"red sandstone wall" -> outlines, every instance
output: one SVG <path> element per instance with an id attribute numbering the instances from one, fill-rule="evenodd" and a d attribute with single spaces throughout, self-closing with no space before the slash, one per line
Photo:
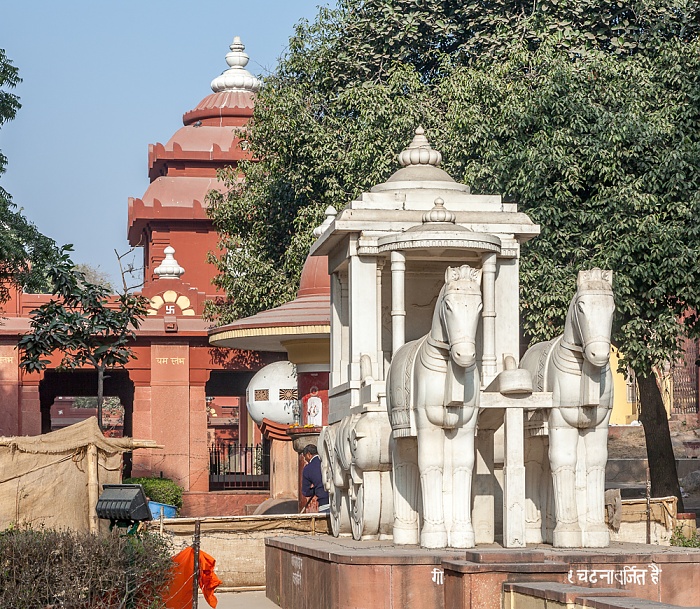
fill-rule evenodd
<path id="1" fill-rule="evenodd" d="M 219 492 L 184 492 L 183 497 L 183 506 L 179 516 L 186 517 L 229 516 L 241 516 L 250 515 L 254 512 L 256 507 L 269 498 L 269 493 L 264 493 L 253 491 L 221 491 Z"/>

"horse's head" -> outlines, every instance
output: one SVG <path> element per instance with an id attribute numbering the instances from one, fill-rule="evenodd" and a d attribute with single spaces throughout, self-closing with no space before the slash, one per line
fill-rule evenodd
<path id="1" fill-rule="evenodd" d="M 571 303 L 570 311 L 575 328 L 580 338 L 584 358 L 591 364 L 598 366 L 606 365 L 609 359 L 613 316 L 615 309 L 612 286 L 612 271 L 595 268 L 587 271 L 580 271 L 577 278 L 577 291 Z"/>
<path id="2" fill-rule="evenodd" d="M 445 284 L 436 305 L 434 329 L 439 325 L 440 336 L 434 338 L 441 340 L 449 346 L 451 357 L 457 365 L 467 368 L 476 364 L 476 340 L 477 328 L 482 308 L 481 279 L 482 271 L 466 265 L 456 268 L 448 267 L 445 274 Z"/>

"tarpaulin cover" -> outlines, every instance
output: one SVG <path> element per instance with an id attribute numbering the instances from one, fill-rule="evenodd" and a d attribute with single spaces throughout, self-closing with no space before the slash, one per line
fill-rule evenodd
<path id="1" fill-rule="evenodd" d="M 0 531 L 13 524 L 39 526 L 55 529 L 89 530 L 87 448 L 91 443 L 97 447 L 99 485 L 121 483 L 121 453 L 132 449 L 132 440 L 128 438 L 105 438 L 99 428 L 96 417 L 84 421 L 54 432 L 37 436 L 7 437 L 0 438 Z"/>

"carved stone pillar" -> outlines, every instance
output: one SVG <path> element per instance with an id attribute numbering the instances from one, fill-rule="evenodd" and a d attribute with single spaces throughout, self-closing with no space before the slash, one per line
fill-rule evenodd
<path id="1" fill-rule="evenodd" d="M 336 386 L 342 383 L 341 365 L 342 355 L 342 291 L 340 273 L 336 272 L 331 275 L 330 283 L 331 297 L 330 343 L 330 359 L 332 368 L 330 378 L 330 386 Z"/>
<path id="2" fill-rule="evenodd" d="M 376 279 L 377 309 L 377 358 L 378 380 L 383 380 L 385 376 L 384 365 L 384 357 L 382 336 L 383 332 L 382 315 L 382 274 L 385 263 L 384 259 L 378 259 L 377 262 Z"/>
<path id="3" fill-rule="evenodd" d="M 340 319 L 341 329 L 341 368 L 339 384 L 345 383 L 349 380 L 350 352 L 349 317 L 349 284 L 347 271 L 339 273 L 341 297 Z"/>
<path id="4" fill-rule="evenodd" d="M 396 352 L 405 342 L 405 318 L 406 314 L 405 307 L 405 256 L 402 252 L 396 251 L 391 251 L 392 292 L 392 302 L 391 306 L 392 328 L 392 357 Z"/>
<path id="5" fill-rule="evenodd" d="M 475 543 L 480 544 L 487 544 L 494 543 L 495 531 L 495 492 L 494 483 L 495 479 L 494 464 L 494 430 L 480 427 L 477 435 L 476 470 L 473 486 L 473 505 L 472 518 L 475 535 Z"/>
<path id="6" fill-rule="evenodd" d="M 512 407 L 505 409 L 504 481 L 504 489 L 503 498 L 504 502 L 503 517 L 503 545 L 508 548 L 525 547 L 526 543 L 525 520 L 525 479 L 524 456 L 524 424 L 522 408 Z"/>
<path id="7" fill-rule="evenodd" d="M 350 381 L 361 381 L 360 364 L 360 357 L 365 354 L 369 356 L 372 362 L 372 377 L 377 378 L 377 372 L 376 352 L 377 348 L 376 283 L 376 258 L 354 254 L 350 257 L 348 270 L 350 297 L 350 304 L 349 308 L 350 318 L 349 328 L 350 336 Z"/>
<path id="8" fill-rule="evenodd" d="M 483 306 L 482 316 L 483 340 L 482 375 L 484 386 L 488 385 L 495 377 L 497 373 L 497 359 L 495 351 L 496 339 L 496 317 L 495 294 L 496 260 L 497 253 L 490 252 L 484 254 L 482 269 L 482 284 Z"/>

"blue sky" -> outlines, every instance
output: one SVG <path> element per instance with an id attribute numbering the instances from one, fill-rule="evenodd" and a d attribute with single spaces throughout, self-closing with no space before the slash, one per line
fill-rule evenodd
<path id="1" fill-rule="evenodd" d="M 16 119 L 0 128 L 0 149 L 8 158 L 8 168 L 0 183 L 42 232 L 61 244 L 74 243 L 74 261 L 96 265 L 121 284 L 114 249 L 122 253 L 129 249 L 126 237 L 128 196 L 140 197 L 147 187 L 147 144 L 166 141 L 182 124 L 182 115 L 211 92 L 209 82 L 226 68 L 224 57 L 235 34 L 240 36 L 251 59 L 247 69 L 258 76 L 273 71 L 299 19 L 313 19 L 322 0 L 183 1 L 179 0 L 66 0 L 62 2 L 21 0 L 3 5 L 0 27 L 0 44 L 19 71 L 23 82 L 13 91 L 20 96 L 22 105 Z"/>

